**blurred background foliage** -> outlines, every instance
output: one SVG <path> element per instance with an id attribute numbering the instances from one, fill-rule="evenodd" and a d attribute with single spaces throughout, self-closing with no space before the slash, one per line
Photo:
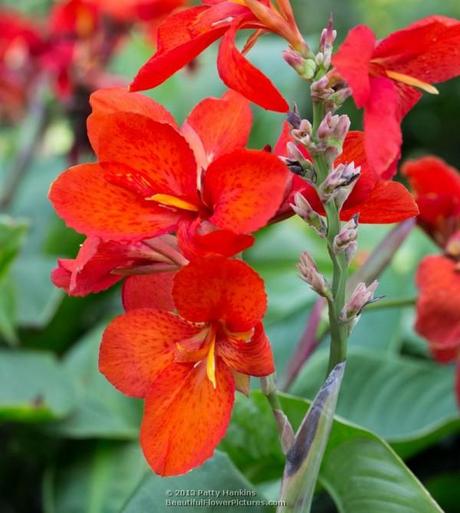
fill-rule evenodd
<path id="1" fill-rule="evenodd" d="M 121 311 L 118 289 L 82 299 L 66 297 L 50 283 L 49 274 L 58 256 L 74 256 L 81 240 L 55 217 L 46 197 L 50 182 L 66 167 L 73 136 L 71 126 L 48 91 L 53 116 L 40 145 L 9 206 L 0 216 L 0 513 L 136 513 L 168 511 L 163 500 L 167 489 L 256 489 L 259 495 L 276 499 L 283 462 L 270 412 L 256 391 L 252 399 L 240 398 L 227 436 L 215 458 L 201 468 L 181 478 L 164 481 L 148 472 L 136 442 L 141 414 L 140 402 L 124 397 L 112 388 L 97 372 L 97 354 L 101 331 L 109 319 Z M 448 513 L 458 513 L 460 501 L 459 424 L 453 391 L 453 368 L 430 361 L 425 343 L 412 331 L 413 313 L 411 307 L 366 312 L 351 337 L 349 363 L 338 411 L 342 418 L 375 432 L 375 436 L 341 423 L 334 426 L 334 441 L 347 429 L 384 468 L 398 468 L 397 457 L 387 449 L 384 440 L 392 446 Z M 308 248 L 325 273 L 330 269 L 322 243 L 295 218 L 260 232 L 257 243 L 245 257 L 265 278 L 269 296 L 269 312 L 266 320 L 281 378 L 302 333 L 315 296 L 297 277 L 295 264 L 301 251 Z M 459 0 L 344 0 L 298 0 L 293 3 L 303 31 L 313 43 L 332 12 L 340 41 L 352 25 L 365 22 L 381 35 L 431 13 L 460 17 Z M 458 121 L 460 117 L 460 79 L 439 86 L 440 96 L 425 96 L 404 122 L 404 159 L 433 152 L 460 168 Z M 223 90 L 215 69 L 216 48 L 211 48 L 191 67 L 148 94 L 163 103 L 181 121 L 197 101 L 206 96 L 219 95 Z M 382 278 L 380 292 L 390 298 L 407 298 L 415 295 L 413 273 L 422 256 L 437 251 L 422 233 L 414 231 Z M 264 36 L 251 52 L 250 58 L 270 75 L 285 95 L 308 115 L 303 85 L 280 57 L 285 44 L 274 38 Z M 361 509 L 348 505 L 343 488 L 355 461 L 352 453 L 342 452 L 343 481 L 333 481 L 330 466 L 337 465 L 332 453 L 325 463 L 314 512 L 383 513 L 396 510 Z M 141 33 L 134 31 L 111 64 L 111 70 L 129 80 L 153 51 Z M 0 127 L 0 183 L 5 184 L 10 166 L 30 133 L 32 120 L 26 118 L 19 124 Z M 289 391 L 299 397 L 312 399 L 325 373 L 327 346 L 323 342 Z M 283 117 L 254 107 L 254 127 L 250 146 L 259 148 L 276 141 Z M 360 261 L 383 238 L 390 228 L 369 226 L 360 229 Z M 17 8 L 35 18 L 46 15 L 51 2 L 36 0 L 1 0 L 0 5 Z M 286 398 L 294 422 L 307 407 L 303 400 Z M 415 486 L 410 475 L 392 475 L 408 490 Z M 345 108 L 353 117 L 354 128 L 360 128 L 360 117 L 350 101 Z M 357 482 L 349 487 L 369 492 L 373 484 Z M 439 511 L 424 504 L 403 511 Z M 323 490 L 335 497 L 336 506 Z M 272 511 L 268 507 L 250 511 Z"/>

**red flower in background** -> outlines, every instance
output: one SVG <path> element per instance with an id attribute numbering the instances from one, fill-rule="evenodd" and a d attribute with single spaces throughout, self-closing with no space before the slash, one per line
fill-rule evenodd
<path id="1" fill-rule="evenodd" d="M 177 273 L 173 281 L 172 298 L 167 299 L 171 281 L 166 278 L 165 294 L 159 298 L 158 293 L 160 275 L 130 278 L 126 283 L 124 298 L 127 313 L 115 319 L 105 331 L 100 351 L 99 367 L 101 371 L 114 386 L 127 395 L 145 399 L 144 416 L 141 431 L 141 443 L 146 459 L 156 473 L 165 476 L 181 474 L 199 465 L 212 455 L 216 446 L 224 435 L 229 422 L 237 383 L 243 383 L 242 390 L 247 392 L 247 376 L 266 376 L 274 371 L 272 352 L 261 322 L 266 308 L 266 298 L 262 280 L 249 266 L 240 261 L 214 257 L 195 261 Z M 163 308 L 169 303 L 176 311 Z"/>
<path id="2" fill-rule="evenodd" d="M 262 0 L 247 0 L 239 2 L 220 0 L 212 0 L 201 6 L 193 7 L 170 16 L 159 26 L 157 36 L 157 52 L 141 69 L 131 85 L 133 91 L 148 89 L 159 85 L 177 71 L 196 57 L 213 42 L 222 37 L 217 64 L 219 75 L 226 85 L 260 106 L 273 111 L 287 112 L 288 104 L 268 78 L 250 63 L 243 55 L 250 48 L 261 33 L 267 31 L 276 33 L 288 41 L 291 46 L 302 54 L 307 53 L 307 47 L 298 29 L 288 0 L 279 1 L 277 10 L 272 3 Z M 255 34 L 251 37 L 242 53 L 237 48 L 235 42 L 236 32 L 241 29 L 256 29 Z"/>
<path id="3" fill-rule="evenodd" d="M 348 220 L 358 213 L 360 223 L 381 224 L 398 222 L 418 215 L 418 209 L 413 197 L 407 189 L 400 183 L 383 179 L 373 169 L 368 163 L 364 147 L 365 134 L 358 131 L 352 131 L 347 134 L 344 144 L 342 153 L 334 163 L 335 167 L 341 164 L 353 163 L 361 168 L 361 174 L 352 191 L 341 211 L 341 220 Z M 294 195 L 299 191 L 317 212 L 324 215 L 323 206 L 314 187 L 298 176 L 294 175 L 292 179 L 291 192 L 288 196 L 284 205 L 285 207 L 293 202 Z M 286 144 L 293 141 L 290 133 L 291 127 L 286 123 L 274 151 L 279 155 L 287 155 Z M 298 146 L 299 151 L 303 153 L 306 159 L 312 159 L 305 148 Z M 286 208 L 282 210 L 286 212 Z"/>
<path id="4" fill-rule="evenodd" d="M 220 254 L 230 256 L 243 250 L 254 242 L 251 233 L 264 226 L 277 210 L 283 198 L 288 171 L 279 158 L 266 152 L 242 149 L 247 141 L 251 124 L 251 115 L 247 101 L 235 92 L 229 92 L 221 99 L 207 98 L 195 107 L 180 131 L 172 117 L 163 107 L 147 97 L 119 89 L 94 92 L 91 98 L 93 113 L 88 120 L 88 134 L 100 162 L 72 167 L 57 178 L 50 189 L 50 198 L 57 212 L 70 227 L 100 242 L 121 242 L 124 249 L 109 253 L 114 255 L 112 271 L 126 264 L 125 250 L 134 244 L 166 233 L 177 232 L 180 247 L 186 258 L 193 259 L 198 255 Z M 64 265 L 72 274 L 74 266 L 82 266 L 67 261 Z M 61 283 L 62 269 L 57 276 Z"/>
<path id="5" fill-rule="evenodd" d="M 342 45 L 333 57 L 333 64 L 340 75 L 349 83 L 357 107 L 364 109 L 365 148 L 370 165 L 380 174 L 386 178 L 390 177 L 395 163 L 399 159 L 402 139 L 400 124 L 403 118 L 421 97 L 420 89 L 432 93 L 438 92 L 431 84 L 442 82 L 460 75 L 460 21 L 440 16 L 432 16 L 423 19 L 378 41 L 368 26 L 360 25 L 352 29 Z"/>
<path id="6" fill-rule="evenodd" d="M 4 117 L 15 121 L 22 113 L 27 103 L 30 85 L 39 70 L 39 63 L 37 58 L 43 51 L 45 44 L 39 31 L 28 19 L 13 11 L 1 9 L 0 14 L 0 118 Z"/>
<path id="7" fill-rule="evenodd" d="M 423 259 L 418 269 L 416 279 L 419 292 L 417 307 L 416 329 L 419 334 L 428 340 L 434 357 L 441 362 L 457 361 L 457 396 L 460 405 L 460 196 L 460 173 L 439 158 L 426 157 L 405 163 L 403 170 L 415 192 L 420 211 L 418 222 L 441 248 L 445 254 L 437 256 L 429 256 Z"/>

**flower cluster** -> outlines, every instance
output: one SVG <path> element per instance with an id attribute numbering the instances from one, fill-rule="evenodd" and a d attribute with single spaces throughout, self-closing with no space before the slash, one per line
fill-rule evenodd
<path id="1" fill-rule="evenodd" d="M 102 89 L 92 94 L 87 130 L 97 162 L 74 166 L 63 172 L 51 186 L 50 199 L 60 218 L 86 238 L 75 259 L 60 259 L 51 279 L 73 296 L 102 291 L 123 279 L 124 314 L 112 321 L 103 336 L 99 363 L 101 372 L 123 393 L 146 401 L 140 441 L 149 464 L 160 475 L 174 475 L 188 471 L 208 458 L 226 431 L 236 390 L 248 393 L 249 376 L 268 376 L 274 372 L 273 356 L 261 322 L 267 306 L 264 285 L 258 274 L 240 259 L 240 253 L 253 244 L 255 231 L 296 213 L 326 241 L 335 272 L 330 285 L 307 252 L 302 255 L 298 269 L 303 280 L 329 303 L 334 364 L 343 362 L 347 335 L 366 305 L 373 301 L 378 282 L 359 283 L 347 297 L 347 268 L 356 251 L 359 223 L 395 223 L 421 214 L 420 219 L 443 247 L 442 267 L 456 277 L 459 252 L 458 220 L 442 198 L 430 206 L 412 163 L 404 167 L 418 195 L 418 207 L 411 193 L 400 183 L 393 180 L 401 146 L 400 121 L 420 97 L 418 89 L 435 92 L 431 84 L 460 74 L 460 22 L 445 18 L 427 18 L 378 42 L 367 27 L 355 27 L 335 55 L 331 54 L 336 34 L 331 24 L 322 33 L 318 53 L 313 53 L 300 34 L 288 0 L 280 0 L 275 4 L 262 0 L 215 0 L 171 14 L 157 27 L 157 52 L 141 69 L 129 88 Z M 263 31 L 281 36 L 290 45 L 283 57 L 310 86 L 314 113 L 312 124 L 295 110 L 289 112 L 273 151 L 246 149 L 252 122 L 249 101 L 274 111 L 287 112 L 290 106 L 269 79 L 244 57 Z M 201 100 L 181 126 L 163 106 L 135 91 L 157 86 L 219 38 L 218 72 L 230 90 L 221 97 Z M 433 292 L 422 271 L 418 328 L 440 349 L 458 351 L 458 331 L 431 334 L 431 321 L 424 318 L 438 307 L 440 296 Z M 351 94 L 364 112 L 364 131 L 350 131 L 350 119 L 334 113 Z M 242 52 L 236 48 L 235 37 L 239 29 L 254 29 Z"/>
<path id="2" fill-rule="evenodd" d="M 137 22 L 149 25 L 149 31 L 166 15 L 183 4 L 183 0 L 119 0 L 115 2 L 104 0 L 63 0 L 56 3 L 44 23 L 37 23 L 10 9 L 0 9 L 0 94 L 1 116 L 15 119 L 21 114 L 36 86 L 37 79 L 44 74 L 51 77 L 57 97 L 68 106 L 75 108 L 75 104 L 82 94 L 86 105 L 88 93 L 98 88 L 114 85 L 120 85 L 120 81 L 107 73 L 105 69 L 111 57 L 132 25 Z"/>
<path id="3" fill-rule="evenodd" d="M 180 128 L 163 107 L 147 97 L 121 89 L 96 91 L 91 97 L 92 113 L 88 120 L 88 134 L 99 162 L 77 165 L 62 173 L 51 187 L 50 198 L 57 212 L 67 224 L 87 237 L 75 260 L 62 259 L 53 274 L 53 282 L 75 296 L 103 290 L 129 275 L 122 290 L 126 314 L 114 320 L 104 334 L 100 357 L 100 369 L 115 386 L 128 395 L 145 399 L 146 405 L 141 438 L 146 457 L 155 471 L 163 475 L 183 473 L 208 458 L 224 433 L 230 418 L 235 388 L 247 393 L 249 376 L 266 376 L 274 371 L 271 351 L 261 323 L 266 307 L 266 297 L 262 280 L 248 265 L 233 257 L 253 243 L 252 233 L 266 225 L 277 211 L 285 196 L 289 173 L 285 164 L 276 156 L 265 151 L 245 149 L 251 126 L 251 113 L 247 100 L 231 90 L 221 98 L 208 98 L 198 104 Z"/>

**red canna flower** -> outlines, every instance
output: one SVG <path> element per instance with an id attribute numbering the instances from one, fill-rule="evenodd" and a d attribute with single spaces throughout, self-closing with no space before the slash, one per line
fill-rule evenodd
<path id="1" fill-rule="evenodd" d="M 171 476 L 186 472 L 202 463 L 213 454 L 215 448 L 224 435 L 229 422 L 237 383 L 247 383 L 247 376 L 266 376 L 274 371 L 272 352 L 261 322 L 266 308 L 266 299 L 263 282 L 256 272 L 243 262 L 219 257 L 211 257 L 193 262 L 175 275 L 172 290 L 172 297 L 176 311 L 168 311 L 158 308 L 158 275 L 129 278 L 135 283 L 126 282 L 124 301 L 128 311 L 110 324 L 104 333 L 100 353 L 99 366 L 101 371 L 113 385 L 125 394 L 145 399 L 144 416 L 141 429 L 141 443 L 146 459 L 155 472 L 163 476 Z M 164 304 L 164 297 L 159 300 Z"/>
<path id="2" fill-rule="evenodd" d="M 43 51 L 44 42 L 37 27 L 31 22 L 19 14 L 9 10 L 0 9 L 0 117 L 15 121 L 21 116 L 27 104 L 30 89 L 39 71 L 39 64 L 36 57 Z"/>
<path id="3" fill-rule="evenodd" d="M 420 211 L 418 221 L 421 226 L 443 250 L 443 255 L 428 256 L 422 260 L 417 271 L 416 280 L 419 291 L 416 322 L 415 327 L 418 333 L 429 341 L 431 352 L 436 359 L 441 362 L 457 361 L 457 380 L 456 385 L 457 397 L 460 405 L 460 195 L 460 173 L 437 157 L 425 157 L 420 159 L 407 162 L 403 167 L 403 172 L 408 178 L 415 192 Z"/>
<path id="4" fill-rule="evenodd" d="M 160 105 L 141 95 L 115 89 L 96 92 L 92 97 L 93 113 L 88 120 L 89 138 L 99 159 L 98 163 L 75 166 L 64 172 L 53 184 L 50 191 L 50 198 L 57 212 L 69 226 L 89 237 L 97 237 L 102 241 L 137 242 L 167 233 L 177 232 L 181 249 L 188 259 L 205 254 L 232 255 L 249 246 L 254 240 L 249 234 L 265 225 L 277 209 L 282 200 L 288 173 L 286 166 L 277 157 L 266 152 L 243 149 L 250 130 L 251 116 L 247 101 L 236 93 L 230 91 L 221 99 L 205 99 L 195 108 L 179 131 L 171 115 Z"/>
<path id="5" fill-rule="evenodd" d="M 273 111 L 287 112 L 288 104 L 268 78 L 250 63 L 243 55 L 250 48 L 261 33 L 267 31 L 276 33 L 288 41 L 291 47 L 303 54 L 307 54 L 307 47 L 298 29 L 288 0 L 277 1 L 278 9 L 271 3 L 265 0 L 244 0 L 240 1 L 210 0 L 203 5 L 187 9 L 170 16 L 159 26 L 157 36 L 157 52 L 141 69 L 131 85 L 131 90 L 136 91 L 152 88 L 160 84 L 185 65 L 191 61 L 213 42 L 222 37 L 217 64 L 219 75 L 226 85 L 260 106 Z M 237 49 L 235 42 L 236 32 L 241 29 L 256 29 L 255 33 L 248 41 L 242 53 Z"/>
<path id="6" fill-rule="evenodd" d="M 341 211 L 341 220 L 349 220 L 358 212 L 360 223 L 381 224 L 398 222 L 417 215 L 418 209 L 413 197 L 403 185 L 397 182 L 382 179 L 368 163 L 364 148 L 364 133 L 357 131 L 352 131 L 347 134 L 344 144 L 342 154 L 334 161 L 334 166 L 352 163 L 357 167 L 361 167 L 361 174 L 352 191 Z M 315 189 L 304 180 L 294 175 L 292 179 L 291 192 L 285 204 L 292 203 L 295 193 L 300 192 L 318 213 L 324 214 L 324 209 Z M 287 155 L 286 144 L 291 141 L 290 126 L 286 123 L 275 150 L 280 155 Z M 304 148 L 298 147 L 307 159 L 311 158 Z"/>
<path id="7" fill-rule="evenodd" d="M 362 25 L 353 28 L 333 58 L 333 63 L 338 73 L 349 83 L 357 107 L 364 109 L 365 146 L 369 163 L 385 178 L 390 177 L 395 163 L 399 158 L 402 139 L 400 125 L 402 119 L 421 97 L 420 90 L 432 93 L 438 92 L 431 84 L 442 82 L 460 75 L 460 21 L 440 16 L 432 16 L 423 19 L 378 41 L 371 30 L 366 26 Z"/>

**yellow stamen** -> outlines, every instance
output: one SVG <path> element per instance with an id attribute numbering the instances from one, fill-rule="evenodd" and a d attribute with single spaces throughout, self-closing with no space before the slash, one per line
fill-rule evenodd
<path id="1" fill-rule="evenodd" d="M 414 77 L 393 71 L 389 70 L 384 70 L 387 76 L 392 79 L 423 90 L 428 93 L 437 95 L 440 92 L 432 85 L 417 79 Z"/>
<path id="2" fill-rule="evenodd" d="M 171 195 L 167 194 L 155 194 L 145 199 L 151 201 L 155 201 L 163 205 L 175 207 L 184 210 L 193 211 L 195 212 L 199 210 L 197 206 L 191 203 Z"/>
<path id="3" fill-rule="evenodd" d="M 215 363 L 215 332 L 213 331 L 211 335 L 212 338 L 211 341 L 207 358 L 206 366 L 207 376 L 210 381 L 215 389 L 216 388 Z"/>

